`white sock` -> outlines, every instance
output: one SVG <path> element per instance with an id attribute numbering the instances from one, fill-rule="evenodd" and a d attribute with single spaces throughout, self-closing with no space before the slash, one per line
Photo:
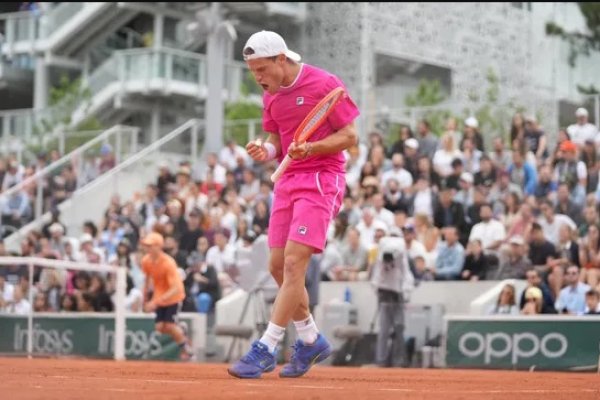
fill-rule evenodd
<path id="1" fill-rule="evenodd" d="M 299 337 L 305 344 L 311 344 L 315 342 L 318 336 L 319 331 L 311 313 L 308 318 L 302 321 L 294 321 L 295 326 Z"/>
<path id="2" fill-rule="evenodd" d="M 274 353 L 275 349 L 279 342 L 284 338 L 285 328 L 279 326 L 271 322 L 269 322 L 267 329 L 259 341 L 264 344 L 268 346 L 269 352 Z"/>

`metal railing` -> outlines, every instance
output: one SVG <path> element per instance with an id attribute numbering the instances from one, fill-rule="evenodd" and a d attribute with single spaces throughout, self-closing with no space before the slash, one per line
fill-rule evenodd
<path id="1" fill-rule="evenodd" d="M 89 164 L 98 154 L 102 145 L 109 144 L 113 150 L 115 166 L 119 164 L 137 151 L 139 128 L 117 125 L 107 130 L 65 155 L 16 185 L 0 193 L 0 205 L 4 203 L 11 196 L 23 191 L 27 192 L 35 187 L 35 195 L 33 211 L 33 220 L 42 217 L 44 210 L 44 184 L 47 179 L 59 174 L 70 163 L 77 171 L 77 187 L 82 187 L 97 178 L 93 176 L 92 171 L 85 170 L 94 166 Z M 127 143 L 122 136 L 129 135 Z"/>

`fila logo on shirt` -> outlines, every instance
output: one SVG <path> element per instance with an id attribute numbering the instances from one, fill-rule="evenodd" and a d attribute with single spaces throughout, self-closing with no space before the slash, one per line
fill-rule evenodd
<path id="1" fill-rule="evenodd" d="M 300 226 L 298 229 L 298 233 L 302 235 L 306 235 L 307 231 L 307 227 L 305 226 Z"/>
<path id="2" fill-rule="evenodd" d="M 304 97 L 297 97 L 296 100 L 296 105 L 303 105 L 304 103 Z"/>

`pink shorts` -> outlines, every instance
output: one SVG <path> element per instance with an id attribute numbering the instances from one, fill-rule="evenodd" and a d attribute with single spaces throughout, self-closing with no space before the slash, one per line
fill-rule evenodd
<path id="1" fill-rule="evenodd" d="M 300 173 L 286 174 L 275 184 L 274 197 L 268 232 L 270 248 L 285 248 L 286 242 L 290 240 L 313 247 L 316 253 L 321 253 L 325 247 L 328 228 L 331 221 L 338 213 L 342 203 L 345 191 L 345 178 L 343 174 L 322 171 L 315 173 Z"/>

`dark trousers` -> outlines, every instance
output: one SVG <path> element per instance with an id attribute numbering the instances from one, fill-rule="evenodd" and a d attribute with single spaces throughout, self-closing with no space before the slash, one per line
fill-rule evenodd
<path id="1" fill-rule="evenodd" d="M 405 351 L 404 330 L 405 322 L 404 309 L 405 303 L 401 294 L 395 294 L 395 296 L 390 296 L 385 292 L 383 296 L 380 290 L 379 301 L 379 331 L 377 339 L 376 354 L 376 364 L 382 367 L 400 367 L 404 365 L 406 356 Z"/>

